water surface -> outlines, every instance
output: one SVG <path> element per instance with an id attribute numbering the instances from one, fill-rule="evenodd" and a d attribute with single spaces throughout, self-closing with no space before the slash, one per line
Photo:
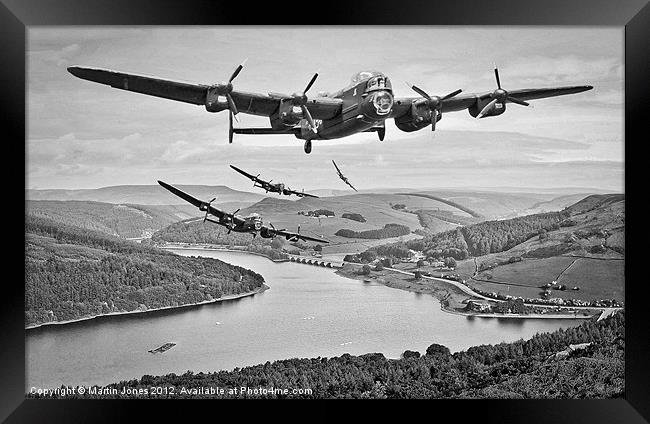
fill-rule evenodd
<path id="1" fill-rule="evenodd" d="M 183 309 L 107 317 L 58 326 L 48 326 L 26 331 L 26 387 L 52 388 L 62 384 L 75 385 L 105 384 L 152 375 L 184 372 L 188 370 L 208 372 L 296 357 L 329 357 L 349 353 L 355 355 L 378 351 L 390 358 L 397 358 L 407 349 L 423 353 L 431 343 L 439 343 L 456 351 L 480 344 L 491 344 L 529 338 L 538 332 L 545 332 L 580 324 L 581 320 L 527 320 L 470 318 L 443 312 L 437 298 L 337 276 L 332 269 L 290 262 L 275 263 L 265 258 L 245 253 L 183 249 L 174 251 L 179 254 L 212 257 L 253 270 L 263 275 L 270 289 L 250 297 Z M 147 351 L 172 341 L 177 345 L 163 354 L 152 354 Z"/>

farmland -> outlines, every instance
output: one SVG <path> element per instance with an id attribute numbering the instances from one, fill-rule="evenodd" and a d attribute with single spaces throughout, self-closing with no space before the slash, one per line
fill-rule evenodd
<path id="1" fill-rule="evenodd" d="M 613 299 L 624 302 L 624 261 L 613 259 L 600 259 L 565 256 L 560 256 L 542 259 L 525 259 L 518 263 L 500 265 L 492 269 L 479 273 L 475 280 L 470 280 L 470 285 L 484 291 L 507 294 L 529 298 L 538 297 L 543 290 L 539 287 L 557 279 L 558 285 L 567 285 L 567 291 L 553 290 L 550 296 L 565 299 L 577 298 L 582 300 Z M 570 290 L 575 286 L 579 287 L 579 291 Z"/>

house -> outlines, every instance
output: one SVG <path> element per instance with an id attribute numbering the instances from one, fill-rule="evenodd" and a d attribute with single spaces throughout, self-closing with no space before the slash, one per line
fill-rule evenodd
<path id="1" fill-rule="evenodd" d="M 421 252 L 410 249 L 409 252 L 409 262 L 416 263 L 420 260 L 421 260 L 425 259 L 425 255 Z"/>
<path id="2" fill-rule="evenodd" d="M 478 312 L 490 312 L 491 310 L 491 305 L 486 301 L 482 301 L 469 299 L 467 303 L 466 309 L 471 311 Z"/>

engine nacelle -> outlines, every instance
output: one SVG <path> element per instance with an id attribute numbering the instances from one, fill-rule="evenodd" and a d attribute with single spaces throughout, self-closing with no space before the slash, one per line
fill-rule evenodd
<path id="1" fill-rule="evenodd" d="M 483 108 L 489 104 L 492 99 L 489 98 L 485 100 L 478 100 L 476 104 L 468 108 L 469 114 L 473 117 L 477 117 Z M 496 116 L 500 115 L 504 113 L 506 109 L 506 104 L 497 102 L 492 110 L 483 115 L 483 117 Z"/>
<path id="2" fill-rule="evenodd" d="M 299 123 L 303 116 L 301 108 L 293 104 L 292 100 L 281 100 L 277 113 L 270 116 L 271 127 L 274 129 L 284 129 L 292 127 Z"/>
<path id="3" fill-rule="evenodd" d="M 432 114 L 426 102 L 416 103 L 418 102 L 412 102 L 410 112 L 400 117 L 395 118 L 395 125 L 401 130 L 405 132 L 412 132 L 423 128 L 431 124 L 431 118 Z M 438 114 L 437 122 L 441 119 L 441 114 Z"/>
<path id="4" fill-rule="evenodd" d="M 208 112 L 218 112 L 229 109 L 228 101 L 224 94 L 227 92 L 226 83 L 221 83 L 209 87 L 206 94 L 205 107 Z"/>
<path id="5" fill-rule="evenodd" d="M 262 238 L 271 238 L 275 237 L 275 233 L 271 232 L 268 228 L 264 227 L 260 230 L 260 232 L 259 233 Z"/>

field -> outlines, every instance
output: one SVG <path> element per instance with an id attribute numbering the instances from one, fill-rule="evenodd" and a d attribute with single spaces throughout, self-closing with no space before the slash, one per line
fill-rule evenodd
<path id="1" fill-rule="evenodd" d="M 599 299 L 615 299 L 619 301 L 624 301 L 624 260 L 608 260 L 562 256 L 542 259 L 525 259 L 521 262 L 497 266 L 493 269 L 481 272 L 477 278 L 483 281 L 471 280 L 471 285 L 485 291 L 496 292 L 529 298 L 539 297 L 543 289 L 538 287 L 557 279 L 558 283 L 568 286 L 566 291 L 552 290 L 551 297 L 570 299 L 594 300 Z M 580 287 L 579 291 L 570 290 L 575 286 Z"/>
<path id="2" fill-rule="evenodd" d="M 584 296 L 583 290 L 592 295 L 594 299 L 611 298 L 616 299 L 620 301 L 624 301 L 624 288 L 625 284 L 624 265 L 624 260 L 603 260 L 580 258 L 559 278 L 558 282 L 571 287 L 575 285 L 580 287 L 580 296 Z"/>
<path id="3" fill-rule="evenodd" d="M 421 197 L 376 193 L 356 194 L 319 199 L 305 198 L 296 201 L 277 198 L 267 198 L 241 211 L 240 214 L 259 213 L 263 218 L 265 224 L 271 223 L 277 228 L 285 228 L 294 232 L 300 224 L 302 234 L 326 238 L 330 243 L 323 248 L 323 255 L 328 256 L 362 252 L 373 246 L 398 241 L 399 237 L 381 240 L 351 239 L 334 235 L 339 229 L 349 229 L 357 232 L 381 228 L 390 223 L 405 225 L 413 231 L 422 228 L 418 216 L 412 213 L 394 209 L 393 205 L 404 204 L 408 210 L 429 209 L 453 212 L 453 208 L 441 202 Z M 312 217 L 298 214 L 323 208 L 335 213 L 335 217 Z M 364 223 L 340 217 L 344 213 L 359 213 L 368 221 Z M 440 220 L 439 230 L 441 231 L 456 227 L 453 225 Z M 402 237 L 404 241 L 421 236 L 410 234 Z M 466 215 L 463 211 L 455 209 L 459 216 Z"/>

